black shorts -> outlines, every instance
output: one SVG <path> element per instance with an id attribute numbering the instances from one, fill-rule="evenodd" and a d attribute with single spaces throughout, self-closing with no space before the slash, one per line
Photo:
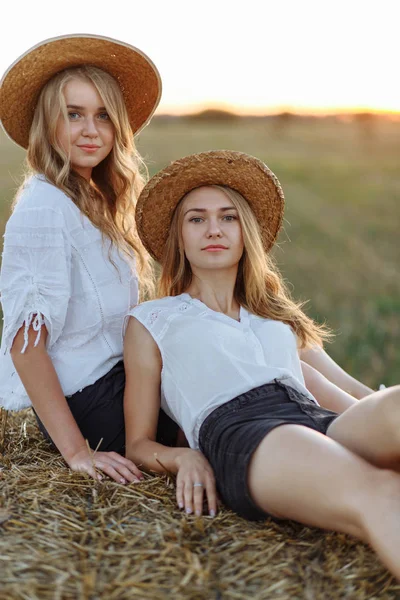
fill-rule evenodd
<path id="1" fill-rule="evenodd" d="M 97 450 L 104 451 L 113 451 L 123 454 L 125 450 L 125 430 L 123 406 L 123 399 L 125 384 L 125 374 L 123 362 L 120 361 L 105 375 L 93 384 L 86 387 L 82 390 L 66 398 L 67 402 L 72 413 L 84 438 L 88 440 L 90 447 L 96 449 L 101 439 L 102 441 Z M 175 446 L 179 429 L 178 425 L 166 415 L 164 411 L 160 410 L 157 433 L 157 442 L 169 446 Z M 36 416 L 39 427 L 45 438 L 54 445 L 47 431 L 37 415 Z"/>
<path id="2" fill-rule="evenodd" d="M 199 438 L 200 449 L 206 457 L 214 470 L 218 491 L 225 505 L 239 515 L 249 520 L 264 520 L 270 516 L 258 507 L 251 498 L 248 487 L 247 473 L 252 455 L 266 435 L 276 427 L 287 424 L 296 424 L 305 426 L 324 434 L 338 414 L 317 405 L 306 396 L 275 380 L 274 382 L 251 390 L 224 404 L 213 411 L 205 420 L 200 429 Z"/>

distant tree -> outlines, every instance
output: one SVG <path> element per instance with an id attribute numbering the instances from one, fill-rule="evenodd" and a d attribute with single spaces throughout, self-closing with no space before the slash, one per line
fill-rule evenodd
<path id="1" fill-rule="evenodd" d="M 273 129 L 276 134 L 280 135 L 284 134 L 287 130 L 290 124 L 292 124 L 294 120 L 299 116 L 291 112 L 287 111 L 282 112 L 277 114 L 273 116 Z"/>
<path id="2" fill-rule="evenodd" d="M 362 112 L 353 114 L 353 120 L 357 127 L 362 141 L 369 142 L 375 138 L 375 124 L 378 116 L 372 113 L 368 112 Z"/>
<path id="3" fill-rule="evenodd" d="M 241 117 L 227 110 L 213 109 L 207 109 L 197 113 L 188 115 L 186 117 L 187 119 L 195 121 L 232 121 L 236 120 Z"/>
<path id="4" fill-rule="evenodd" d="M 290 121 L 291 121 L 297 117 L 298 115 L 288 111 L 284 111 L 282 112 L 277 114 L 275 117 L 277 120 L 278 121 L 282 123 L 287 123 Z"/>

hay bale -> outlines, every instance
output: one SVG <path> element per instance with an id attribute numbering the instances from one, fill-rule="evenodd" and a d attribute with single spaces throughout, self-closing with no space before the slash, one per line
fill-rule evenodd
<path id="1" fill-rule="evenodd" d="M 325 533 L 290 522 L 281 526 L 274 523 L 248 523 L 223 509 L 216 518 L 186 516 L 176 509 L 173 484 L 167 477 L 145 475 L 144 483 L 122 486 L 110 480 L 96 482 L 83 475 L 69 471 L 62 459 L 39 435 L 31 410 L 9 415 L 6 426 L 3 410 L 0 440 L 0 600 L 88 600 L 163 599 L 171 597 L 175 600 L 260 599 L 322 599 L 393 600 L 400 597 L 400 588 L 368 547 L 342 534 Z"/>

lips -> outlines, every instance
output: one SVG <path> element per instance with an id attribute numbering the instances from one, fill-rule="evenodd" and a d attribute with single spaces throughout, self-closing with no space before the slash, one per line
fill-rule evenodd
<path id="1" fill-rule="evenodd" d="M 229 249 L 226 246 L 222 245 L 208 245 L 208 246 L 203 248 L 202 250 L 207 251 L 214 251 L 225 250 Z"/>
<path id="2" fill-rule="evenodd" d="M 79 145 L 78 147 L 83 150 L 87 152 L 94 152 L 100 148 L 99 146 L 93 145 Z"/>

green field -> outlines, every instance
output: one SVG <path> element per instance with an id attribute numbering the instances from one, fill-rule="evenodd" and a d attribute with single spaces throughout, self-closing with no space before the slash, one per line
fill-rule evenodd
<path id="1" fill-rule="evenodd" d="M 400 123 L 377 119 L 370 122 L 358 122 L 329 119 L 240 119 L 215 122 L 187 119 L 158 118 L 141 134 L 138 143 L 152 174 L 173 159 L 190 153 L 219 148 L 241 150 L 257 156 L 267 163 L 281 181 L 286 197 L 285 226 L 274 254 L 286 279 L 290 282 L 294 299 L 309 300 L 306 310 L 310 315 L 329 324 L 336 334 L 327 350 L 345 369 L 372 387 L 400 383 L 400 245 L 399 241 L 400 205 Z M 0 135 L 0 228 L 2 233 L 9 211 L 9 206 L 21 176 L 24 153 Z"/>

